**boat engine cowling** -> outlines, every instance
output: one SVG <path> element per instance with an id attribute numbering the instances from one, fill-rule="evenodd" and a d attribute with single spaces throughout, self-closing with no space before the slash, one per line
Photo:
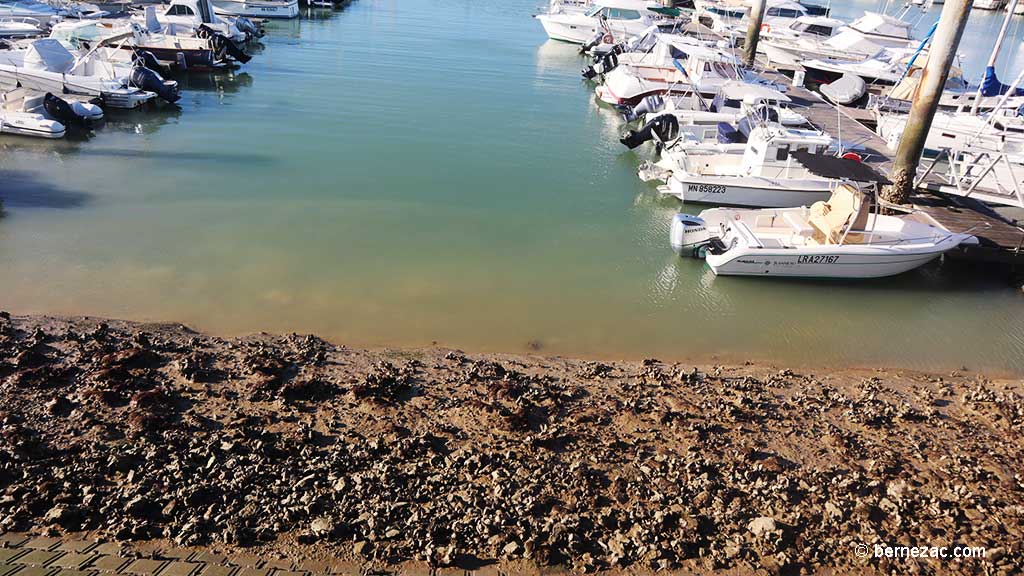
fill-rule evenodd
<path id="1" fill-rule="evenodd" d="M 70 103 L 50 93 L 46 93 L 43 100 L 43 108 L 49 116 L 59 121 L 66 126 L 77 124 L 86 126 L 103 118 L 102 109 L 94 104 L 76 101 Z"/>
<path id="2" fill-rule="evenodd" d="M 682 213 L 678 213 L 673 218 L 670 230 L 670 242 L 673 249 L 682 256 L 700 258 L 704 256 L 705 249 L 712 244 L 712 237 L 704 220 L 698 216 Z"/>
<path id="3" fill-rule="evenodd" d="M 662 111 L 665 106 L 665 101 L 663 96 L 659 94 L 655 94 L 644 97 L 635 107 L 623 111 L 624 119 L 628 122 L 632 122 L 638 119 L 645 114 L 651 114 Z"/>
<path id="4" fill-rule="evenodd" d="M 140 89 L 156 93 L 161 98 L 170 103 L 173 103 L 180 99 L 177 81 L 165 80 L 156 72 L 148 68 L 141 66 L 137 66 L 132 69 L 129 79 L 129 84 Z"/>
<path id="5" fill-rule="evenodd" d="M 585 53 L 589 50 L 602 43 L 605 33 L 603 30 L 598 30 L 593 37 L 589 41 L 582 45 L 580 49 L 580 53 Z"/>
<path id="6" fill-rule="evenodd" d="M 638 130 L 628 130 L 619 141 L 630 149 L 634 149 L 644 143 L 653 139 L 657 138 L 659 143 L 667 143 L 678 138 L 680 133 L 679 120 L 674 114 L 663 114 L 650 121 Z"/>
<path id="7" fill-rule="evenodd" d="M 616 52 L 610 52 L 600 58 L 591 66 L 583 70 L 582 74 L 585 79 L 592 79 L 599 75 L 606 74 L 617 67 L 619 62 Z"/>

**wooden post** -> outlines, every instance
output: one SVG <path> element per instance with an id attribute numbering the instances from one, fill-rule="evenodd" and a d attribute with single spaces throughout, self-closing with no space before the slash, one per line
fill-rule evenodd
<path id="1" fill-rule="evenodd" d="M 973 0 L 946 0 L 929 50 L 927 63 L 923 71 L 916 96 L 913 102 L 896 154 L 891 176 L 892 184 L 884 189 L 882 195 L 885 200 L 897 204 L 904 204 L 913 191 L 916 172 L 933 119 L 971 9 Z"/>
<path id="2" fill-rule="evenodd" d="M 766 0 L 753 0 L 750 11 L 748 27 L 744 47 L 744 52 L 743 65 L 749 68 L 754 66 L 756 55 L 756 51 L 766 6 Z"/>

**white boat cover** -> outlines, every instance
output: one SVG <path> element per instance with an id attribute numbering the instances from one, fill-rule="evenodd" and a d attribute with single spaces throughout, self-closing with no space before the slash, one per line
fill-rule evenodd
<path id="1" fill-rule="evenodd" d="M 865 81 L 858 75 L 849 73 L 845 73 L 842 77 L 828 84 L 821 85 L 819 89 L 824 96 L 834 103 L 844 105 L 848 105 L 863 97 L 866 92 L 867 88 Z"/>
<path id="2" fill-rule="evenodd" d="M 75 57 L 57 40 L 48 38 L 35 41 L 31 43 L 24 57 L 24 65 L 26 69 L 52 72 L 61 74 L 69 72 L 75 64 Z"/>

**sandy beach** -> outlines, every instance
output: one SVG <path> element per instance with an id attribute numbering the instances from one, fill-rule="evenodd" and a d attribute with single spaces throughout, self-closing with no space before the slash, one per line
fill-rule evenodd
<path id="1" fill-rule="evenodd" d="M 204 335 L 179 325 L 152 325 L 91 318 L 23 317 L 0 315 L 0 532 L 88 534 L 116 541 L 251 551 L 294 558 L 339 557 L 384 570 L 411 563 L 429 567 L 497 568 L 509 574 L 555 566 L 577 571 L 727 571 L 731 573 L 1020 573 L 1024 511 L 1022 383 L 969 372 L 934 374 L 888 370 L 795 371 L 782 366 L 669 364 L 656 361 L 605 363 L 535 356 L 469 355 L 453 350 L 355 350 L 311 336 L 259 334 L 233 340 Z M 885 547 L 959 547 L 985 548 L 983 558 L 886 558 Z"/>

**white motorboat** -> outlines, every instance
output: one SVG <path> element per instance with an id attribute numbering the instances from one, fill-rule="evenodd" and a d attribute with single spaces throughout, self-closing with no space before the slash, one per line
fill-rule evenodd
<path id="1" fill-rule="evenodd" d="M 842 59 L 818 59 L 806 60 L 801 62 L 806 74 L 806 81 L 815 84 L 826 84 L 836 81 L 848 74 L 860 77 L 866 83 L 870 85 L 892 86 L 898 83 L 904 76 L 906 69 L 906 52 L 896 52 L 891 49 L 884 49 L 873 57 L 860 60 Z"/>
<path id="2" fill-rule="evenodd" d="M 759 42 L 759 50 L 762 50 L 770 62 L 790 66 L 798 66 L 808 60 L 820 59 L 863 60 L 877 56 L 885 48 L 894 48 L 901 49 L 909 47 L 913 43 L 912 25 L 892 16 L 867 11 L 864 16 L 856 20 L 848 26 L 841 27 L 828 37 L 803 34 L 797 37 L 788 37 L 784 35 L 768 35 Z"/>
<path id="3" fill-rule="evenodd" d="M 32 38 L 43 34 L 43 26 L 41 22 L 32 18 L 13 18 L 9 19 L 0 19 L 0 39 Z"/>
<path id="4" fill-rule="evenodd" d="M 154 15 L 161 26 L 164 33 L 174 35 L 196 35 L 201 29 L 206 28 L 224 36 L 234 42 L 244 42 L 249 39 L 250 34 L 242 30 L 234 23 L 217 15 L 210 0 L 172 0 L 164 12 Z M 140 24 L 146 26 L 146 15 L 134 16 Z"/>
<path id="5" fill-rule="evenodd" d="M 757 114 L 765 108 L 772 109 L 778 118 L 778 122 L 784 126 L 802 126 L 807 124 L 807 118 L 787 106 L 793 101 L 785 94 L 769 86 L 755 85 L 740 81 L 727 81 L 709 102 L 695 95 L 665 98 L 659 95 L 649 97 L 625 114 L 627 122 L 639 117 L 641 111 L 645 123 L 662 114 L 670 113 L 675 115 L 683 122 L 695 114 L 715 114 L 722 117 L 722 121 L 737 123 L 745 117 Z"/>
<path id="6" fill-rule="evenodd" d="M 986 10 L 1001 10 L 1005 5 L 1007 0 L 973 0 L 972 5 L 973 9 Z"/>
<path id="7" fill-rule="evenodd" d="M 76 94 L 101 98 L 106 106 L 118 108 L 134 108 L 157 97 L 158 90 L 164 98 L 170 101 L 177 100 L 177 84 L 172 81 L 165 81 L 154 72 L 143 67 L 116 64 L 104 59 L 96 49 L 77 57 L 67 50 L 57 39 L 42 39 L 34 41 L 25 49 L 11 50 L 0 50 L 0 86 L 21 87 L 38 92 L 60 94 Z"/>
<path id="8" fill-rule="evenodd" d="M 641 166 L 640 179 L 666 180 L 666 185 L 657 187 L 660 193 L 678 198 L 684 202 L 751 207 L 788 207 L 811 203 L 828 197 L 841 180 L 824 176 L 807 166 L 808 158 L 815 159 L 832 146 L 833 140 L 830 135 L 818 131 L 787 128 L 760 119 L 746 118 L 737 126 L 721 125 L 719 142 L 711 144 L 680 140 L 664 149 L 659 160 L 652 165 Z"/>
<path id="9" fill-rule="evenodd" d="M 871 211 L 868 198 L 863 192 L 850 185 L 841 185 L 827 200 L 796 208 L 766 210 L 708 209 L 695 216 L 680 213 L 673 218 L 670 234 L 671 245 L 681 255 L 702 257 L 716 275 L 766 276 L 796 278 L 876 278 L 896 275 L 918 268 L 962 244 L 978 243 L 972 235 L 949 232 L 927 216 L 919 213 L 897 216 L 882 215 Z"/>
<path id="10" fill-rule="evenodd" d="M 61 15 L 59 11 L 48 4 L 32 0 L 18 0 L 14 1 L 4 1 L 0 2 L 0 20 L 13 20 L 32 19 L 37 22 L 46 23 L 56 22 L 60 19 Z"/>
<path id="11" fill-rule="evenodd" d="M 959 112 L 937 111 L 934 116 L 925 144 L 926 152 L 936 154 L 944 150 L 962 150 L 969 146 L 988 151 L 1007 154 L 1024 158 L 1024 119 L 1014 114 L 998 114 L 992 117 L 985 115 L 975 115 L 968 112 Z M 884 138 L 891 149 L 895 150 L 902 135 L 908 116 L 904 114 L 885 113 L 880 110 L 876 112 L 877 133 Z"/>
<path id="12" fill-rule="evenodd" d="M 655 22 L 657 14 L 648 9 L 659 5 L 649 0 L 594 0 L 590 9 L 583 12 L 575 10 L 566 10 L 553 13 L 539 14 L 535 17 L 542 25 L 549 38 L 578 44 L 587 44 L 593 41 L 599 32 L 604 34 L 603 42 L 609 44 L 625 40 L 630 37 L 638 35 Z"/>
<path id="13" fill-rule="evenodd" d="M 74 125 L 91 126 L 103 118 L 102 109 L 94 104 L 70 98 L 66 100 L 49 93 L 33 93 L 21 87 L 7 92 L 0 92 L 0 133 L 12 134 L 50 139 L 56 139 L 65 136 L 68 126 Z"/>
<path id="14" fill-rule="evenodd" d="M 717 32 L 728 34 L 735 32 L 741 35 L 745 33 L 751 7 L 748 3 L 702 2 L 696 12 L 698 20 Z M 811 15 L 806 7 L 793 0 L 766 0 L 765 12 L 762 19 L 762 33 L 768 33 L 776 30 L 789 28 L 797 20 Z"/>
<path id="15" fill-rule="evenodd" d="M 216 14 L 248 17 L 290 19 L 298 17 L 299 13 L 298 0 L 213 0 L 212 3 Z"/>
<path id="16" fill-rule="evenodd" d="M 730 53 L 720 49 L 693 44 L 681 43 L 676 38 L 666 35 L 659 41 L 669 44 L 668 58 L 636 65 L 620 65 L 604 76 L 604 83 L 594 88 L 600 101 L 614 105 L 634 105 L 644 97 L 654 94 L 689 94 L 695 92 L 712 98 L 726 82 L 738 80 L 753 85 L 767 86 L 780 91 L 787 90 L 784 85 L 768 81 L 750 70 L 741 67 L 738 59 Z M 686 61 L 680 62 L 679 57 L 684 57 Z"/>

